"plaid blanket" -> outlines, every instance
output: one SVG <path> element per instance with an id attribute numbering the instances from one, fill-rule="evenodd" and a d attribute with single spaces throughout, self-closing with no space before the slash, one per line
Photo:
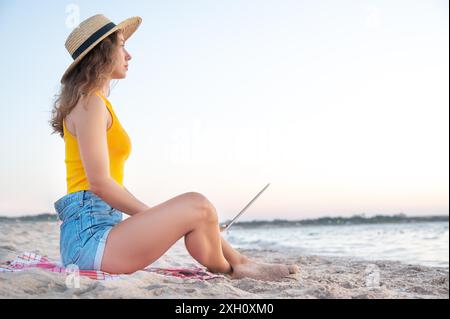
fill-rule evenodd
<path id="1" fill-rule="evenodd" d="M 59 262 L 51 261 L 47 257 L 31 252 L 24 252 L 12 261 L 7 261 L 1 264 L 0 265 L 0 272 L 14 272 L 21 271 L 32 268 L 38 268 L 53 272 L 66 273 L 74 273 L 72 269 L 64 268 Z M 148 267 L 141 270 L 141 271 L 154 272 L 163 275 L 189 279 L 207 280 L 217 278 L 224 278 L 226 276 L 214 274 L 201 267 L 179 268 L 170 268 Z M 124 279 L 127 275 L 110 274 L 106 272 L 94 270 L 78 270 L 79 275 L 96 280 L 113 280 Z"/>

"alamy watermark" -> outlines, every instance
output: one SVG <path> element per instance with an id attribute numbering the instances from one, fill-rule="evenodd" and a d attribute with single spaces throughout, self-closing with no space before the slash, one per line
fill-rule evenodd
<path id="1" fill-rule="evenodd" d="M 67 289 L 68 288 L 80 288 L 80 279 L 79 268 L 78 266 L 74 264 L 69 264 L 65 269 L 65 271 L 67 276 L 65 281 Z"/>
<path id="2" fill-rule="evenodd" d="M 366 287 L 370 289 L 379 288 L 380 286 L 380 270 L 378 266 L 374 264 L 368 264 L 365 270 L 365 283 Z"/>
<path id="3" fill-rule="evenodd" d="M 66 18 L 65 23 L 66 27 L 70 29 L 73 29 L 79 25 L 80 21 L 80 9 L 79 5 L 73 3 L 69 3 L 71 4 L 66 5 L 65 11 L 68 15 Z"/>
<path id="4" fill-rule="evenodd" d="M 224 160 L 239 161 L 284 160 L 289 158 L 293 148 L 301 147 L 300 143 L 293 145 L 288 142 L 285 138 L 295 136 L 295 127 L 287 125 L 284 127 L 221 127 L 217 127 L 209 126 L 200 119 L 195 119 L 190 126 L 174 128 L 169 137 L 169 143 L 166 145 L 165 154 L 166 159 L 173 163 L 186 162 L 208 162 L 212 160 Z"/>

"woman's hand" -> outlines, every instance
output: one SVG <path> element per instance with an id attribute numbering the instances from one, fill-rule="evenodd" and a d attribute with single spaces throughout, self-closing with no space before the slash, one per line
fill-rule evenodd
<path id="1" fill-rule="evenodd" d="M 147 205 L 144 204 L 142 207 L 137 213 L 141 213 L 146 211 L 150 209 L 151 207 Z"/>

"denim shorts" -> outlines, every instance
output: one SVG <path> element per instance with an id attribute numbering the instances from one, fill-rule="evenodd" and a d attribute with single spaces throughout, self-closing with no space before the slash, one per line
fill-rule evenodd
<path id="1" fill-rule="evenodd" d="M 109 205 L 99 197 L 89 190 L 82 190 L 74 193 L 67 194 L 56 201 L 54 204 L 55 209 L 62 223 L 60 226 L 60 251 L 62 263 L 65 267 L 70 264 L 76 264 L 80 270 L 100 270 L 107 237 L 112 227 L 122 221 L 123 213 Z"/>

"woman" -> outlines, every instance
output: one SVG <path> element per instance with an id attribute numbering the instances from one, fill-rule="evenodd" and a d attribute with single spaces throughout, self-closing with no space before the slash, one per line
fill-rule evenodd
<path id="1" fill-rule="evenodd" d="M 136 198 L 123 186 L 123 166 L 131 151 L 130 139 L 115 114 L 111 104 L 107 98 L 111 79 L 125 79 L 131 56 L 124 46 L 126 40 L 134 33 L 141 23 L 141 17 L 132 17 L 116 25 L 102 15 L 95 15 L 83 21 L 67 38 L 66 47 L 74 60 L 61 79 L 61 92 L 55 102 L 50 123 L 54 133 L 58 132 L 65 140 L 67 183 L 67 194 L 53 204 L 62 222 L 61 227 L 60 248 L 63 264 L 76 264 L 81 269 L 94 269 L 112 273 L 132 273 L 153 263 L 183 236 L 188 253 L 211 272 L 227 274 L 232 278 L 248 277 L 265 280 L 277 280 L 298 270 L 297 266 L 290 265 L 258 263 L 234 250 L 221 236 L 217 213 L 211 202 L 200 193 L 190 192 L 179 195 L 153 207 L 147 205 Z M 122 213 L 126 213 L 131 217 L 122 221 Z"/>

